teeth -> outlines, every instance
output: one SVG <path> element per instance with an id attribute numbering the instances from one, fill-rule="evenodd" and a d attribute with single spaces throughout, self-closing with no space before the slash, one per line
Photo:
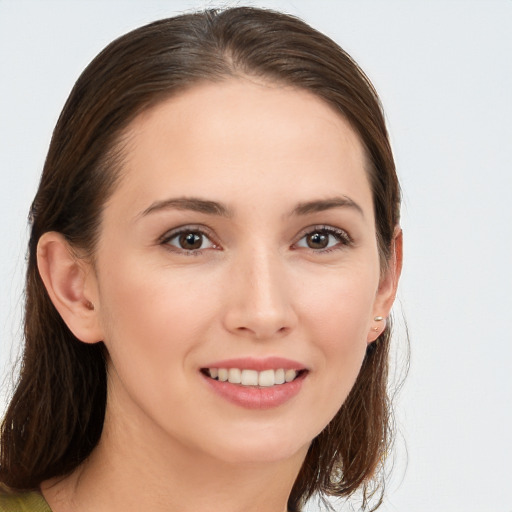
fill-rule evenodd
<path id="1" fill-rule="evenodd" d="M 224 382 L 229 382 L 233 384 L 240 384 L 244 386 L 248 386 L 271 387 L 275 385 L 279 385 L 293 381 L 297 377 L 298 371 L 290 369 L 270 369 L 259 372 L 255 370 L 234 368 L 227 369 L 223 368 L 209 368 L 208 371 L 211 378 Z"/>
<path id="2" fill-rule="evenodd" d="M 245 386 L 257 386 L 258 384 L 258 372 L 254 370 L 249 370 L 245 369 L 241 371 L 241 384 Z"/>
<path id="3" fill-rule="evenodd" d="M 231 383 L 237 383 L 237 384 L 242 382 L 241 373 L 240 369 L 236 368 L 230 368 L 228 372 L 228 381 Z"/>
<path id="4" fill-rule="evenodd" d="M 295 378 L 297 374 L 298 373 L 294 370 L 286 370 L 285 375 L 285 380 L 287 383 L 293 381 Z"/>
<path id="5" fill-rule="evenodd" d="M 258 382 L 259 386 L 264 387 L 269 387 L 274 385 L 275 383 L 275 371 L 271 369 L 270 370 L 266 370 L 259 373 L 258 380 Z"/>

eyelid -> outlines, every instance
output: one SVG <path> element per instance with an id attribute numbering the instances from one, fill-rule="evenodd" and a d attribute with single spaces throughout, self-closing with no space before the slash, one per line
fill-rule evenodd
<path id="1" fill-rule="evenodd" d="M 324 253 L 345 248 L 345 247 L 353 245 L 354 241 L 348 232 L 344 229 L 325 224 L 323 225 L 313 225 L 302 229 L 296 237 L 296 241 L 291 246 L 297 246 L 298 242 L 308 235 L 317 232 L 325 232 L 338 238 L 339 243 L 332 247 L 321 249 L 303 248 L 318 253 Z"/>
<path id="2" fill-rule="evenodd" d="M 204 225 L 196 224 L 185 224 L 169 230 L 159 237 L 157 241 L 159 245 L 163 245 L 170 250 L 186 254 L 199 254 L 205 250 L 214 249 L 222 249 L 211 229 Z M 214 247 L 209 248 L 193 250 L 180 249 L 169 244 L 169 241 L 184 233 L 188 233 L 190 232 L 194 232 L 202 235 L 209 239 L 213 246 Z"/>

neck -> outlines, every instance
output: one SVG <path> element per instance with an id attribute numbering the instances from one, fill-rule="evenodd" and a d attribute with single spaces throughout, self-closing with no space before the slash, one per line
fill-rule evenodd
<path id="1" fill-rule="evenodd" d="M 307 451 L 307 446 L 286 460 L 249 461 L 226 461 L 203 453 L 168 439 L 165 433 L 132 422 L 121 425 L 115 423 L 110 419 L 116 415 L 107 414 L 101 440 L 88 459 L 66 478 L 44 482 L 42 488 L 43 494 L 54 512 L 86 512 L 92 510 L 102 512 L 151 510 L 155 512 L 192 512 L 214 510 L 226 512 L 286 512 L 289 495 Z"/>

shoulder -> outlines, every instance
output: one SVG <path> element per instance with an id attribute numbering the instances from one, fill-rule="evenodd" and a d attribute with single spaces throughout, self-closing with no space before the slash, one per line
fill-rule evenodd
<path id="1" fill-rule="evenodd" d="M 0 487 L 0 512 L 51 512 L 51 510 L 41 494 L 35 491 L 29 492 L 9 492 Z"/>

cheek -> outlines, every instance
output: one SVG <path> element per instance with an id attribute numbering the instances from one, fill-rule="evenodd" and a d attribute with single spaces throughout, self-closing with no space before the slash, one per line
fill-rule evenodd
<path id="1" fill-rule="evenodd" d="M 187 349 L 182 344 L 171 342 L 180 337 L 180 331 L 191 328 L 194 324 L 191 317 L 192 310 L 186 299 L 187 295 L 183 293 L 183 283 L 173 283 L 166 279 L 166 274 L 161 272 L 158 274 L 140 264 L 136 266 L 118 260 L 118 265 L 104 270 L 104 275 L 108 276 L 100 290 L 101 317 L 105 335 L 105 343 L 115 364 L 117 359 L 122 360 L 128 365 L 130 361 L 136 361 L 138 365 L 150 360 L 155 364 L 169 360 L 176 351 Z"/>
<path id="2" fill-rule="evenodd" d="M 183 329 L 191 332 L 200 318 L 211 313 L 209 294 L 204 292 L 211 287 L 203 279 L 199 279 L 189 272 L 179 272 L 172 268 L 166 268 L 161 265 L 152 265 L 145 261 L 117 261 L 116 266 L 104 270 L 104 275 L 108 277 L 103 280 L 104 284 L 101 289 L 101 300 L 106 324 L 118 330 L 132 330 L 142 332 L 176 333 Z M 154 339 L 149 336 L 145 336 L 148 342 Z"/>
<path id="3" fill-rule="evenodd" d="M 370 324 L 378 278 L 371 274 L 354 272 L 324 280 L 323 287 L 308 296 L 305 307 L 308 312 L 306 326 L 308 330 L 308 338 L 313 341 L 319 360 L 315 377 L 322 389 L 317 395 L 320 407 L 325 408 L 327 421 L 333 417 L 348 395 L 359 373 L 367 349 L 367 335 Z"/>
<path id="4" fill-rule="evenodd" d="M 321 280 L 317 275 L 311 277 L 312 286 L 306 287 L 307 293 L 302 292 L 304 304 L 302 309 L 307 312 L 307 319 L 327 349 L 334 352 L 360 344 L 366 345 L 367 330 L 370 326 L 372 312 L 378 286 L 378 272 L 369 272 L 367 267 L 358 271 L 358 268 L 323 276 Z"/>
<path id="5" fill-rule="evenodd" d="M 210 310 L 205 302 L 207 295 L 193 288 L 190 280 L 176 278 L 179 273 L 145 268 L 141 264 L 135 267 L 119 261 L 117 267 L 108 269 L 108 279 L 103 280 L 104 285 L 100 291 L 101 312 L 105 336 L 105 342 L 110 358 L 110 371 L 109 392 L 123 406 L 125 413 L 137 418 L 140 411 L 145 411 L 144 417 L 159 417 L 159 412 L 184 408 L 180 397 L 186 394 L 194 352 L 204 337 L 199 334 L 200 326 L 209 321 Z M 138 268 L 137 272 L 128 272 L 130 268 Z"/>

